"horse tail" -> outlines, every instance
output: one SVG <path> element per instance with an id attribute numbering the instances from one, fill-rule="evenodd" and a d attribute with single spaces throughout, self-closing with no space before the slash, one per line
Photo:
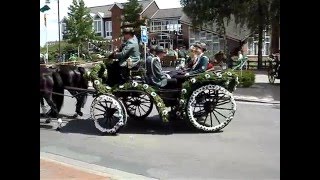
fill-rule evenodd
<path id="1" fill-rule="evenodd" d="M 64 85 L 61 77 L 59 73 L 57 72 L 53 72 L 52 76 L 53 76 L 54 85 L 53 88 L 53 92 L 58 93 L 60 94 L 53 94 L 52 97 L 53 100 L 56 105 L 58 112 L 60 112 L 63 102 L 64 98 Z"/>

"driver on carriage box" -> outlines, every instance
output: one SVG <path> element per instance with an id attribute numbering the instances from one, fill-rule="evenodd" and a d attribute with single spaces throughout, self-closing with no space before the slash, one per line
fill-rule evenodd
<path id="1" fill-rule="evenodd" d="M 134 34 L 134 30 L 130 23 L 126 22 L 121 26 L 124 39 L 124 43 L 122 44 L 120 49 L 113 52 L 109 57 L 109 59 L 118 59 L 118 61 L 114 61 L 111 66 L 108 70 L 109 72 L 108 74 L 118 75 L 109 80 L 110 85 L 119 84 L 125 83 L 129 76 L 129 69 L 133 68 L 133 67 L 137 66 L 140 61 L 140 52 L 139 47 L 138 40 Z"/>
<path id="2" fill-rule="evenodd" d="M 115 59 L 118 59 L 120 66 L 124 67 L 127 66 L 135 66 L 140 60 L 140 52 L 139 47 L 138 40 L 134 34 L 134 30 L 132 26 L 129 22 L 125 22 L 121 27 L 124 38 L 124 42 L 121 47 L 122 47 L 120 52 L 114 51 L 110 56 Z"/>

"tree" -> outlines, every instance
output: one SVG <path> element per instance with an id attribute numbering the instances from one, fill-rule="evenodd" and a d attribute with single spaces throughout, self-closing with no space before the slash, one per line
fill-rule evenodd
<path id="1" fill-rule="evenodd" d="M 191 20 L 194 27 L 199 28 L 205 27 L 212 28 L 214 24 L 218 28 L 214 30 L 224 37 L 224 51 L 226 52 L 227 41 L 226 40 L 226 27 L 230 21 L 234 6 L 230 6 L 233 2 L 233 0 L 181 0 L 180 3 L 183 7 L 183 11 L 185 12 L 188 17 L 192 17 Z"/>
<path id="2" fill-rule="evenodd" d="M 217 23 L 219 29 L 225 33 L 225 20 L 228 22 L 230 19 L 231 15 L 234 15 L 236 23 L 241 25 L 241 26 L 245 25 L 253 32 L 258 32 L 259 36 L 258 41 L 258 68 L 262 68 L 262 51 L 263 35 L 263 31 L 268 28 L 271 23 L 272 27 L 272 42 L 273 42 L 271 46 L 276 48 L 275 45 L 277 44 L 279 37 L 279 27 L 280 5 L 279 0 L 181 0 L 181 5 L 184 6 L 183 11 L 190 17 L 192 17 L 192 23 L 196 25 L 202 25 L 205 23 L 210 24 L 211 21 Z"/>
<path id="3" fill-rule="evenodd" d="M 90 39 L 94 39 L 95 38 L 95 34 L 93 28 L 93 21 L 91 17 L 90 16 L 90 11 L 85 5 L 84 1 L 82 0 L 73 0 L 73 1 L 69 8 L 67 9 L 69 10 L 67 19 L 66 20 L 66 30 L 67 28 L 66 37 L 68 38 L 68 42 L 73 43 L 79 46 L 80 44 L 86 40 L 86 38 Z"/>
<path id="4" fill-rule="evenodd" d="M 128 0 L 130 1 L 124 4 L 123 13 L 124 19 L 123 17 L 123 22 L 129 22 L 134 25 L 135 34 L 140 42 L 141 32 L 140 26 L 145 26 L 146 17 L 143 17 L 139 14 L 141 13 L 143 9 L 142 5 L 138 3 L 138 0 Z"/>
<path id="5" fill-rule="evenodd" d="M 273 0 L 270 6 L 270 17 L 272 33 L 271 36 L 271 53 L 275 53 L 280 49 L 279 45 L 280 31 L 280 0 Z"/>
<path id="6" fill-rule="evenodd" d="M 263 33 L 265 29 L 268 29 L 270 22 L 269 13 L 270 15 L 270 8 L 271 2 L 274 0 L 238 0 L 237 5 L 237 9 L 236 7 L 234 12 L 236 15 L 236 22 L 241 24 L 242 25 L 246 24 L 251 31 L 252 32 L 258 32 L 258 69 L 262 69 L 262 59 L 263 37 Z"/>

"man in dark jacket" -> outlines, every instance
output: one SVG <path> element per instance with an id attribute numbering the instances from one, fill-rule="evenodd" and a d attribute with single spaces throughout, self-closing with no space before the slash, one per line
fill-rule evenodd
<path id="1" fill-rule="evenodd" d="M 113 85 L 119 83 L 125 83 L 129 76 L 129 69 L 130 69 L 136 66 L 140 61 L 140 52 L 139 47 L 138 40 L 134 34 L 134 30 L 131 24 L 127 22 L 125 22 L 121 28 L 122 28 L 123 38 L 124 36 L 124 42 L 121 46 L 120 51 L 116 51 L 112 53 L 109 57 L 109 59 L 116 59 L 119 61 L 115 61 L 108 70 L 108 73 L 110 70 L 110 74 L 112 74 L 116 77 L 113 77 L 109 80 L 111 85 Z M 108 75 L 108 77 L 111 77 L 111 76 Z"/>
<path id="2" fill-rule="evenodd" d="M 146 62 L 147 72 L 147 80 L 149 84 L 154 85 L 158 87 L 169 89 L 177 88 L 176 87 L 177 82 L 176 79 L 169 79 L 167 75 L 166 74 L 162 72 L 162 68 L 160 59 L 164 57 L 162 56 L 165 56 L 166 52 L 162 46 L 157 46 L 155 50 L 156 52 L 156 56 L 152 57 L 150 56 L 148 57 Z"/>

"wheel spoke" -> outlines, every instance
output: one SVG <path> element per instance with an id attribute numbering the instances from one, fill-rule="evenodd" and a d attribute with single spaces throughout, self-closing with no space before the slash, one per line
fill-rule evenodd
<path id="1" fill-rule="evenodd" d="M 231 102 L 230 98 L 228 101 L 223 101 L 219 103 L 216 104 L 216 106 L 218 106 L 226 104 L 230 102 Z M 223 103 L 222 104 L 222 102 L 223 102 Z"/>
<path id="2" fill-rule="evenodd" d="M 148 108 L 149 108 L 151 107 L 144 104 L 140 104 Z"/>
<path id="3" fill-rule="evenodd" d="M 234 110 L 232 109 L 226 108 L 216 107 L 215 106 L 216 109 L 229 110 Z"/>
<path id="4" fill-rule="evenodd" d="M 140 107 L 144 112 L 146 115 L 146 110 L 143 109 L 145 108 Z"/>
<path id="5" fill-rule="evenodd" d="M 215 110 L 213 110 L 225 118 L 228 118 L 219 112 Z"/>
<path id="6" fill-rule="evenodd" d="M 211 112 L 209 112 L 210 116 L 211 128 L 212 126 L 212 116 Z"/>
<path id="7" fill-rule="evenodd" d="M 101 109 L 97 107 L 94 108 L 103 112 L 107 111 L 105 109 Z"/>
<path id="8" fill-rule="evenodd" d="M 219 123 L 220 124 L 221 124 L 218 118 L 214 112 L 212 112 L 214 115 L 216 119 Z"/>
<path id="9" fill-rule="evenodd" d="M 147 101 L 149 101 L 151 100 L 140 96 L 139 98 Z"/>
<path id="10" fill-rule="evenodd" d="M 139 106 L 137 106 L 137 107 L 139 111 L 140 117 L 141 115 L 141 111 Z"/>
<path id="11" fill-rule="evenodd" d="M 101 102 L 98 102 L 98 104 L 96 104 L 106 109 L 108 107 L 104 106 Z"/>

